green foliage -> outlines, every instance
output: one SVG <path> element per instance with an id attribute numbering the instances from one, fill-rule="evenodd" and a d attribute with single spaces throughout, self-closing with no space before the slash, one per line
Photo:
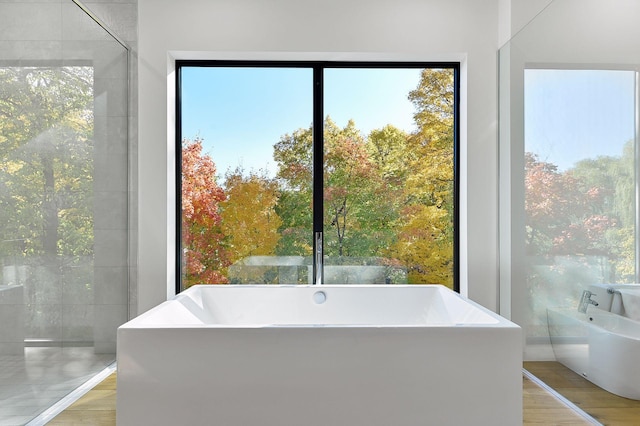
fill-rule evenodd
<path id="1" fill-rule="evenodd" d="M 0 168 L 0 220 L 3 225 L 0 230 L 0 241 L 9 242 L 0 246 L 3 255 L 61 255 L 80 256 L 92 254 L 93 248 L 92 202 L 93 198 L 93 143 L 92 139 L 93 121 L 93 80 L 92 69 L 87 67 L 18 67 L 14 68 L 0 68 Z"/>
<path id="2" fill-rule="evenodd" d="M 375 195 L 382 183 L 377 165 L 371 160 L 367 151 L 365 141 L 360 135 L 353 121 L 349 121 L 346 127 L 341 129 L 328 117 L 324 124 L 325 141 L 324 150 L 324 224 L 325 252 L 327 256 L 348 256 L 353 257 L 374 256 L 378 254 L 379 237 L 378 228 L 379 207 L 385 204 Z"/>
<path id="3" fill-rule="evenodd" d="M 389 188 L 382 176 L 381 165 L 374 160 L 370 154 L 375 147 L 371 139 L 364 139 L 352 120 L 343 128 L 338 127 L 328 116 L 324 124 L 324 203 L 325 255 L 332 257 L 350 256 L 356 257 L 381 255 L 383 249 L 389 245 L 393 234 L 388 228 L 397 215 L 393 207 Z M 274 157 L 278 163 L 278 177 L 281 183 L 281 195 L 276 209 L 283 222 L 281 229 L 282 236 L 276 253 L 286 255 L 311 255 L 312 245 L 309 231 L 312 226 L 311 206 L 312 194 L 312 127 L 282 137 L 280 142 L 274 146 Z M 393 146 L 393 141 L 385 141 L 383 132 L 379 130 L 376 134 L 378 146 Z M 387 178 L 398 188 L 400 184 L 397 173 Z M 397 139 L 402 133 L 389 127 L 388 132 Z M 379 156 L 378 162 L 385 160 Z"/>
<path id="4" fill-rule="evenodd" d="M 312 126 L 306 129 L 299 129 L 290 134 L 283 135 L 280 140 L 274 146 L 273 156 L 278 165 L 277 177 L 285 184 L 287 190 L 303 192 L 312 190 L 313 181 L 313 139 Z"/>
<path id="5" fill-rule="evenodd" d="M 362 261 L 378 257 L 394 276 L 389 278 L 390 282 L 405 281 L 408 272 L 410 282 L 453 285 L 453 166 L 453 71 L 447 70 L 425 69 L 417 88 L 408 95 L 416 107 L 415 120 L 418 130 L 411 135 L 389 125 L 363 136 L 352 120 L 342 129 L 328 116 L 323 124 L 324 140 L 323 176 L 324 196 L 324 255 L 338 264 Z M 217 212 L 221 212 L 223 225 L 212 219 L 213 227 L 219 230 L 220 235 L 210 237 L 211 247 L 228 253 L 227 261 L 237 262 L 246 256 L 265 254 L 311 256 L 312 250 L 313 131 L 311 126 L 286 134 L 274 145 L 274 158 L 277 164 L 277 188 L 267 179 L 238 172 L 226 177 L 227 202 L 210 196 L 207 205 Z M 279 225 L 277 234 L 273 227 Z"/>
<path id="6" fill-rule="evenodd" d="M 408 172 L 407 159 L 408 159 L 407 144 L 408 134 L 401 130 L 391 125 L 387 125 L 381 129 L 374 129 L 369 135 L 366 146 L 371 160 L 374 162 L 380 171 L 382 177 L 390 188 L 397 188 L 402 186 L 406 180 Z"/>
<path id="7" fill-rule="evenodd" d="M 275 206 L 278 201 L 278 190 L 277 183 L 265 176 L 252 173 L 246 176 L 240 168 L 226 174 L 225 183 L 226 200 L 221 203 L 221 230 L 225 237 L 225 246 L 230 254 L 230 259 L 232 263 L 249 256 L 264 255 L 275 255 L 275 248 L 280 238 L 278 230 L 282 222 L 275 210 Z"/>
<path id="8" fill-rule="evenodd" d="M 282 222 L 280 229 L 281 238 L 278 243 L 275 254 L 282 255 L 291 255 L 310 256 L 313 250 L 311 233 L 312 223 L 313 149 L 312 127 L 305 129 L 299 129 L 290 134 L 283 135 L 278 143 L 274 145 L 273 156 L 278 165 L 278 171 L 276 176 L 280 184 L 280 197 L 275 209 Z"/>
<path id="9" fill-rule="evenodd" d="M 607 262 L 601 269 L 607 272 L 604 280 L 629 282 L 634 280 L 635 238 L 634 207 L 635 203 L 633 146 L 631 142 L 626 144 L 621 157 L 604 156 L 580 161 L 571 169 L 561 172 L 554 164 L 540 161 L 533 153 L 526 153 L 525 173 L 527 253 L 534 256 L 595 256 Z"/>
<path id="10" fill-rule="evenodd" d="M 399 260 L 408 269 L 410 283 L 436 283 L 453 287 L 454 195 L 454 130 L 453 126 L 454 114 L 454 81 L 452 69 L 424 69 L 418 87 L 409 94 L 409 98 L 417 109 L 414 117 L 418 130 L 407 138 L 404 160 L 407 166 L 399 228 L 400 230 L 398 241 L 392 247 L 388 256 Z"/>

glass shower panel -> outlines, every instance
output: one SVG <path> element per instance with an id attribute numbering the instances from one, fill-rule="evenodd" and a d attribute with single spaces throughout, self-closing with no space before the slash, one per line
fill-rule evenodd
<path id="1" fill-rule="evenodd" d="M 611 315 L 627 315 L 620 306 L 621 299 L 602 285 L 637 290 L 639 269 L 640 215 L 638 209 L 640 193 L 638 134 L 639 118 L 638 76 L 640 53 L 636 41 L 640 36 L 640 4 L 632 0 L 554 0 L 499 50 L 500 209 L 500 312 L 524 328 L 524 361 L 556 361 L 586 378 L 609 373 L 613 363 L 601 363 L 594 357 L 636 356 L 610 347 L 595 348 L 587 329 L 591 323 L 585 318 L 564 328 L 549 320 L 549 312 L 563 311 L 579 317 L 580 300 L 584 291 L 596 291 L 600 309 L 611 310 Z"/>
<path id="2" fill-rule="evenodd" d="M 116 328 L 128 318 L 128 51 L 72 1 L 55 3 L 0 3 L 0 16 L 14 21 L 13 31 L 2 31 L 0 73 L 0 423 L 26 423 L 77 387 L 115 361 Z"/>
<path id="3" fill-rule="evenodd" d="M 594 283 L 638 283 L 638 213 L 637 140 L 637 76 L 639 52 L 630 42 L 634 37 L 619 37 L 618 27 L 637 35 L 636 18 L 640 12 L 636 1 L 614 0 L 607 6 L 596 0 L 555 0 L 500 49 L 500 242 L 501 312 L 523 327 L 526 336 L 525 359 L 554 359 L 547 326 L 546 308 L 576 306 L 584 289 Z M 571 22 L 572 31 L 567 32 L 566 22 Z"/>
<path id="4" fill-rule="evenodd" d="M 525 238 L 527 287 L 533 296 L 531 303 L 532 314 L 530 336 L 545 336 L 547 326 L 547 308 L 551 306 L 574 306 L 581 294 L 591 283 L 635 283 L 635 180 L 636 149 L 635 140 L 635 71 L 579 69 L 526 69 L 524 74 L 525 200 Z"/>

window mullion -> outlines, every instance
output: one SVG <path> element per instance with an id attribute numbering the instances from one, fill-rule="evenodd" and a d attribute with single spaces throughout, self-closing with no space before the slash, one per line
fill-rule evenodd
<path id="1" fill-rule="evenodd" d="M 313 82 L 314 86 L 313 91 L 313 231 L 314 235 L 313 260 L 313 284 L 322 284 L 323 280 L 323 215 L 324 211 L 323 182 L 323 166 L 324 148 L 323 129 L 324 117 L 323 92 L 324 88 L 323 79 L 323 67 L 319 65 L 315 65 L 313 69 Z"/>

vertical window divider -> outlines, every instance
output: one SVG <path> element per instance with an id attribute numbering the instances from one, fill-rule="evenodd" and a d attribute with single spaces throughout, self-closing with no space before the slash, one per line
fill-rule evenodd
<path id="1" fill-rule="evenodd" d="M 459 174 L 460 168 L 460 154 L 459 150 L 460 132 L 460 127 L 459 123 L 460 117 L 460 66 L 458 64 L 453 66 L 454 80 L 454 97 L 453 118 L 454 133 L 453 156 L 454 165 L 453 169 L 454 177 L 454 185 L 453 192 L 455 211 L 453 218 L 454 225 L 453 256 L 454 267 L 453 270 L 453 290 L 460 294 L 460 219 L 459 215 L 460 195 L 460 178 Z"/>
<path id="2" fill-rule="evenodd" d="M 177 61 L 175 65 L 175 83 L 176 87 L 175 96 L 175 120 L 176 124 L 175 129 L 175 168 L 176 172 L 175 181 L 176 198 L 175 223 L 175 244 L 176 248 L 175 265 L 175 294 L 179 294 L 183 290 L 182 273 L 182 261 L 183 257 L 182 244 L 182 95 L 182 65 Z"/>
<path id="3" fill-rule="evenodd" d="M 316 64 L 313 68 L 313 162 L 313 230 L 314 234 L 313 245 L 313 284 L 323 284 L 323 261 L 324 257 L 323 244 L 323 219 L 324 213 L 323 178 L 324 134 L 323 136 L 324 124 L 324 114 L 323 95 L 324 87 L 323 72 L 323 67 Z"/>

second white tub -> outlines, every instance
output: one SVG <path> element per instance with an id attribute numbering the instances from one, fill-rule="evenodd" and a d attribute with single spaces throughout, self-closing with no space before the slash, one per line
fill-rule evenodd
<path id="1" fill-rule="evenodd" d="M 637 365 L 640 358 L 640 322 L 596 308 L 589 308 L 586 313 L 581 313 L 574 309 L 548 309 L 549 330 L 553 349 L 557 360 L 566 366 L 607 391 L 623 397 L 640 400 L 640 370 Z"/>

